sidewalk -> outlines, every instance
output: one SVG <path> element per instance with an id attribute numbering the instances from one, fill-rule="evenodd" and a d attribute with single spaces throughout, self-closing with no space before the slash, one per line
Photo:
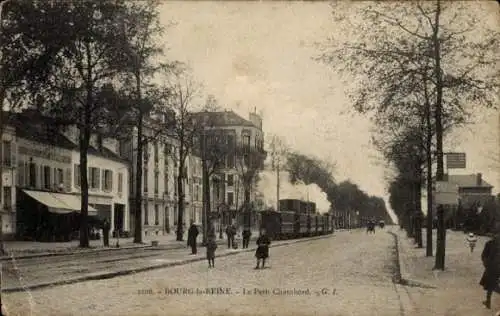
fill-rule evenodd
<path id="1" fill-rule="evenodd" d="M 485 243 L 490 237 L 479 237 L 474 252 L 470 254 L 470 249 L 465 241 L 466 235 L 461 232 L 447 230 L 446 244 L 445 271 L 433 271 L 435 257 L 426 257 L 426 231 L 423 230 L 423 248 L 418 249 L 411 239 L 406 237 L 406 233 L 398 228 L 392 228 L 392 232 L 397 235 L 398 243 L 399 260 L 402 283 L 409 300 L 405 307 L 406 315 L 493 315 L 500 310 L 500 296 L 494 294 L 492 302 L 492 309 L 487 311 L 482 304 L 485 293 L 478 283 L 483 272 L 483 268 L 480 256 Z M 435 247 L 436 229 L 433 233 L 434 248 L 432 252 L 435 256 Z"/>

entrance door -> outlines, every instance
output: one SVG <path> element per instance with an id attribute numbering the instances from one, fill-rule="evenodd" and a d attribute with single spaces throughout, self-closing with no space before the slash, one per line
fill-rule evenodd
<path id="1" fill-rule="evenodd" d="M 164 222 L 165 220 L 164 226 L 165 224 L 165 230 L 168 235 L 170 232 L 170 217 L 169 210 L 168 206 L 165 206 L 164 213 Z"/>
<path id="2" fill-rule="evenodd" d="M 114 207 L 115 214 L 114 215 L 114 226 L 115 230 L 121 232 L 123 231 L 124 223 L 124 205 L 122 204 L 115 204 Z"/>

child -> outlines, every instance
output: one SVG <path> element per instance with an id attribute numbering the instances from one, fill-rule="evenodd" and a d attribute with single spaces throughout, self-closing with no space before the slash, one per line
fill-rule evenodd
<path id="1" fill-rule="evenodd" d="M 469 235 L 467 237 L 467 241 L 469 244 L 470 249 L 471 253 L 472 253 L 475 247 L 477 240 L 476 235 L 475 237 L 474 233 L 469 233 Z"/>
<path id="2" fill-rule="evenodd" d="M 209 268 L 214 268 L 215 258 L 215 252 L 217 248 L 217 244 L 215 240 L 215 236 L 209 236 L 207 242 L 206 250 L 207 258 L 209 264 Z"/>
<path id="3" fill-rule="evenodd" d="M 266 233 L 265 229 L 262 229 L 256 243 L 257 243 L 258 247 L 256 251 L 255 255 L 257 259 L 257 265 L 255 269 L 259 269 L 260 262 L 262 259 L 262 267 L 263 269 L 265 265 L 265 261 L 269 256 L 269 246 L 271 242 L 269 238 Z"/>

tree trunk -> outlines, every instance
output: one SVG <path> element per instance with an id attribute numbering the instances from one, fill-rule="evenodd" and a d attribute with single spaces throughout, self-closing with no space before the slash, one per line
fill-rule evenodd
<path id="1" fill-rule="evenodd" d="M 134 205 L 135 211 L 134 217 L 135 219 L 134 234 L 134 243 L 142 243 L 142 196 L 143 192 L 142 183 L 144 163 L 143 162 L 143 149 L 144 145 L 143 138 L 143 114 L 140 108 L 139 111 L 137 126 L 137 148 L 136 163 L 135 186 L 135 200 L 134 198 L 135 206 Z"/>
<path id="2" fill-rule="evenodd" d="M 5 254 L 4 242 L 3 223 L 3 202 L 4 204 L 3 194 L 0 194 L 0 254 Z M 4 111 L 0 110 L 0 140 L 3 140 L 4 129 L 5 125 L 4 120 Z M 0 176 L 3 180 L 3 141 L 0 144 Z M 2 87 L 0 87 L 0 104 L 2 110 L 3 108 L 6 90 Z M 0 193 L 4 192 L 3 191 L 3 181 L 0 181 Z"/>
<path id="3" fill-rule="evenodd" d="M 84 112 L 84 123 L 80 130 L 79 145 L 80 143 L 80 169 L 81 191 L 81 205 L 80 228 L 80 247 L 85 248 L 89 248 L 88 212 L 89 188 L 87 172 L 88 174 L 87 164 L 88 166 L 87 155 L 90 141 L 91 115 L 90 108 L 92 104 L 92 95 L 90 90 L 87 96 L 87 103 Z"/>
<path id="4" fill-rule="evenodd" d="M 422 191 L 422 184 L 421 180 L 416 184 L 415 194 L 416 196 L 416 206 L 415 227 L 415 234 L 416 234 L 415 238 L 417 243 L 417 247 L 419 248 L 423 248 L 422 231 L 422 224 L 421 226 L 422 218 L 422 207 L 421 202 L 422 194 L 421 189 Z M 421 179 L 421 174 L 420 176 L 419 174 L 419 179 Z"/>
<path id="5" fill-rule="evenodd" d="M 433 256 L 433 196 L 432 183 L 433 185 L 432 172 L 432 137 L 431 114 L 430 103 L 427 104 L 426 123 L 427 132 L 426 139 L 426 152 L 427 174 L 427 220 L 426 227 L 427 225 L 426 234 L 426 256 L 430 257 Z"/>
<path id="6" fill-rule="evenodd" d="M 435 66 L 434 73 L 436 81 L 436 109 L 435 113 L 437 161 L 436 181 L 442 181 L 444 177 L 443 144 L 442 110 L 443 87 L 442 80 L 442 73 L 440 63 L 441 59 L 440 52 L 439 28 L 441 9 L 440 0 L 437 0 L 437 6 L 435 16 L 435 22 L 433 36 Z M 435 263 L 434 269 L 444 270 L 445 266 L 446 231 L 444 219 L 444 209 L 442 205 L 437 205 L 437 212 L 438 219 L 437 230 L 437 245 Z"/>
<path id="7" fill-rule="evenodd" d="M 185 154 L 180 153 L 180 158 L 178 172 L 177 180 L 178 196 L 178 210 L 177 229 L 177 233 L 176 231 L 177 236 L 176 241 L 182 241 L 183 239 L 184 229 L 183 225 L 184 205 L 184 193 L 183 186 L 184 172 L 184 168 L 185 162 L 182 156 Z M 184 149 L 180 148 L 181 152 Z M 183 147 L 183 144 L 179 145 Z"/>

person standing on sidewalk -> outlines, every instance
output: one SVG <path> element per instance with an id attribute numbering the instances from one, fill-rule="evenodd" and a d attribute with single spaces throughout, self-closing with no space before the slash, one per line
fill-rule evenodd
<path id="1" fill-rule="evenodd" d="M 215 232 L 213 234 L 209 234 L 207 240 L 206 251 L 207 259 L 209 264 L 209 268 L 214 268 L 215 260 L 215 252 L 217 248 L 217 247 Z"/>
<path id="2" fill-rule="evenodd" d="M 231 249 L 234 245 L 234 240 L 235 230 L 232 225 L 228 225 L 226 229 L 226 233 L 228 244 L 228 249 Z"/>
<path id="3" fill-rule="evenodd" d="M 245 228 L 242 233 L 243 241 L 243 247 L 244 249 L 248 248 L 250 239 L 251 237 L 251 232 L 250 228 Z"/>
<path id="4" fill-rule="evenodd" d="M 191 220 L 191 225 L 188 231 L 188 236 L 187 245 L 191 247 L 192 252 L 191 254 L 193 255 L 197 253 L 197 242 L 196 240 L 199 233 L 198 229 L 193 220 Z"/>
<path id="5" fill-rule="evenodd" d="M 486 292 L 486 300 L 482 302 L 489 310 L 491 307 L 491 299 L 493 291 L 500 293 L 499 284 L 498 284 L 500 276 L 500 222 L 497 222 L 494 229 L 495 234 L 493 238 L 486 243 L 482 253 L 481 257 L 485 270 L 479 283 L 483 287 Z"/>
<path id="6" fill-rule="evenodd" d="M 110 225 L 107 219 L 104 219 L 103 226 L 103 242 L 105 247 L 109 247 L 109 239 Z"/>
<path id="7" fill-rule="evenodd" d="M 470 252 L 472 253 L 475 247 L 477 240 L 476 235 L 475 237 L 474 233 L 469 233 L 469 234 L 466 239 L 467 239 L 468 244 L 470 248 Z"/>

